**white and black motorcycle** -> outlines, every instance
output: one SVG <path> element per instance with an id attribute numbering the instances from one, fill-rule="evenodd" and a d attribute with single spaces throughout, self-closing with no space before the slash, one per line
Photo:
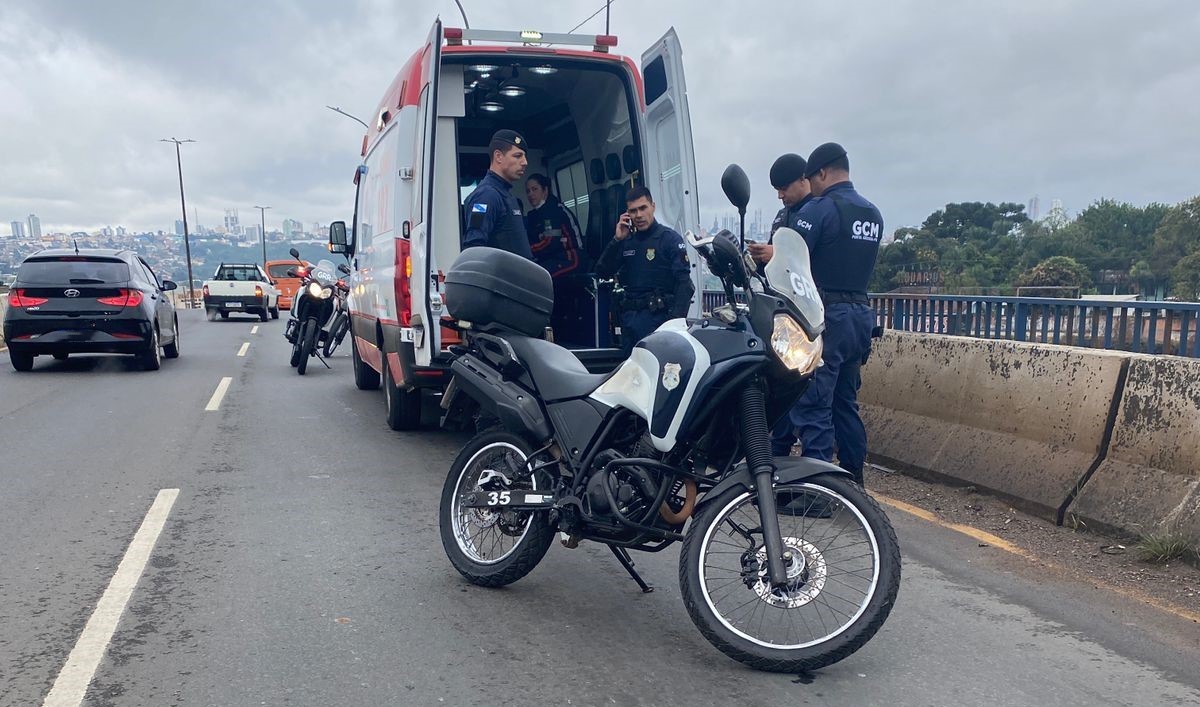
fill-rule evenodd
<path id="1" fill-rule="evenodd" d="M 285 338 L 293 345 L 290 362 L 300 375 L 305 375 L 310 357 L 315 356 L 325 362 L 321 355 L 321 347 L 331 339 L 331 327 L 339 310 L 338 302 L 347 286 L 336 274 L 340 269 L 343 274 L 348 274 L 349 269 L 345 264 L 336 268 L 330 260 L 323 259 L 310 269 L 306 268 L 301 261 L 301 266 L 289 271 L 289 276 L 300 277 L 301 283 L 294 298 L 284 333 Z M 299 261 L 299 252 L 293 247 L 289 253 Z"/>
<path id="2" fill-rule="evenodd" d="M 609 374 L 591 374 L 570 351 L 540 338 L 552 306 L 552 283 L 545 271 L 521 257 L 484 247 L 465 250 L 446 275 L 448 307 L 467 337 L 455 350 L 447 407 L 463 394 L 476 403 L 483 418 L 496 421 L 461 449 L 444 484 L 439 511 L 440 538 L 452 565 L 473 584 L 494 587 L 517 581 L 539 564 L 557 532 L 568 548 L 585 539 L 605 543 L 643 591 L 652 591 L 635 570 L 627 550 L 657 551 L 682 540 L 678 578 L 688 613 L 705 638 L 730 657 L 762 670 L 793 672 L 816 669 L 844 659 L 866 643 L 884 623 L 897 597 L 901 567 L 896 535 L 881 508 L 838 466 L 808 458 L 770 456 L 770 424 L 795 402 L 821 361 L 824 308 L 810 271 L 807 247 L 797 232 L 782 228 L 774 236 L 775 253 L 763 276 L 730 239 L 686 237 L 722 282 L 728 302 L 703 320 L 672 319 L 637 344 L 630 358 Z M 739 167 L 731 165 L 721 183 L 729 198 L 743 212 L 749 200 L 749 182 Z M 747 304 L 738 304 L 734 288 L 743 289 Z"/>

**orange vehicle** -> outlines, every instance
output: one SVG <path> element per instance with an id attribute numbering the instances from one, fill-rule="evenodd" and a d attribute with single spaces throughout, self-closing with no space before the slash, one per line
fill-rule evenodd
<path id="1" fill-rule="evenodd" d="M 311 268 L 313 264 L 306 261 L 302 265 L 295 260 L 290 259 L 286 260 L 275 260 L 267 261 L 265 268 L 269 276 L 273 280 L 280 292 L 278 308 L 290 310 L 294 296 L 300 285 L 300 278 L 288 276 L 288 271 L 302 267 Z"/>

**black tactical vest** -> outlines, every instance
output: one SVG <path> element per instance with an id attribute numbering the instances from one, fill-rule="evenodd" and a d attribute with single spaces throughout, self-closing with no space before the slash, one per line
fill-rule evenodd
<path id="1" fill-rule="evenodd" d="M 883 219 L 878 209 L 849 202 L 838 191 L 828 195 L 838 212 L 840 225 L 839 232 L 833 243 L 817 249 L 812 255 L 812 269 L 818 285 L 823 291 L 861 294 L 866 295 L 883 233 Z"/>

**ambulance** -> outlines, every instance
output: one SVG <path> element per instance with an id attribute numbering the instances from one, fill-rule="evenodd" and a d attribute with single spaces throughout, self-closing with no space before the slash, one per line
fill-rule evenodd
<path id="1" fill-rule="evenodd" d="M 615 53 L 616 36 L 447 28 L 436 20 L 426 42 L 403 66 L 369 120 L 354 181 L 356 191 L 352 228 L 331 228 L 330 251 L 345 254 L 351 266 L 352 355 L 355 383 L 362 390 L 384 387 L 388 425 L 395 430 L 415 429 L 421 422 L 422 392 L 441 393 L 449 381 L 449 347 L 461 341 L 445 308 L 444 274 L 460 252 L 463 201 L 485 175 L 490 163 L 488 140 L 499 129 L 517 130 L 529 143 L 527 176 L 538 172 L 550 178 L 553 191 L 573 213 L 579 225 L 587 264 L 592 267 L 612 237 L 628 188 L 648 185 L 657 207 L 657 220 L 679 232 L 700 230 L 696 169 L 679 40 L 673 28 L 642 55 L 640 63 Z M 612 284 L 584 274 L 577 316 L 577 355 L 592 371 L 610 370 L 620 358 L 612 312 Z M 690 252 L 697 295 L 692 304 L 692 316 L 699 316 L 701 284 L 698 256 Z M 528 212 L 524 182 L 514 185 L 513 192 Z"/>

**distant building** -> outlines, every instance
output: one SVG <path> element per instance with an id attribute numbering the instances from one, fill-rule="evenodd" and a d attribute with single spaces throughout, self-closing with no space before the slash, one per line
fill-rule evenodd
<path id="1" fill-rule="evenodd" d="M 116 237 L 126 237 L 128 232 L 126 228 L 122 226 L 118 226 L 115 230 Z"/>
<path id="2" fill-rule="evenodd" d="M 304 227 L 301 221 L 289 219 L 285 219 L 282 226 L 284 235 L 289 238 L 296 239 L 302 237 L 304 232 Z"/>
<path id="3" fill-rule="evenodd" d="M 14 220 L 10 224 L 12 238 L 21 239 L 25 238 L 25 225 L 23 222 Z"/>
<path id="4" fill-rule="evenodd" d="M 35 239 L 41 239 L 42 235 L 42 232 L 40 220 L 35 214 L 30 214 L 27 218 L 30 236 Z"/>
<path id="5" fill-rule="evenodd" d="M 184 222 L 181 220 L 175 220 L 175 235 L 180 236 L 185 236 L 184 227 Z"/>
<path id="6" fill-rule="evenodd" d="M 242 235 L 242 229 L 240 225 L 238 211 L 235 209 L 225 209 L 224 225 L 225 231 L 230 234 L 238 235 Z"/>

